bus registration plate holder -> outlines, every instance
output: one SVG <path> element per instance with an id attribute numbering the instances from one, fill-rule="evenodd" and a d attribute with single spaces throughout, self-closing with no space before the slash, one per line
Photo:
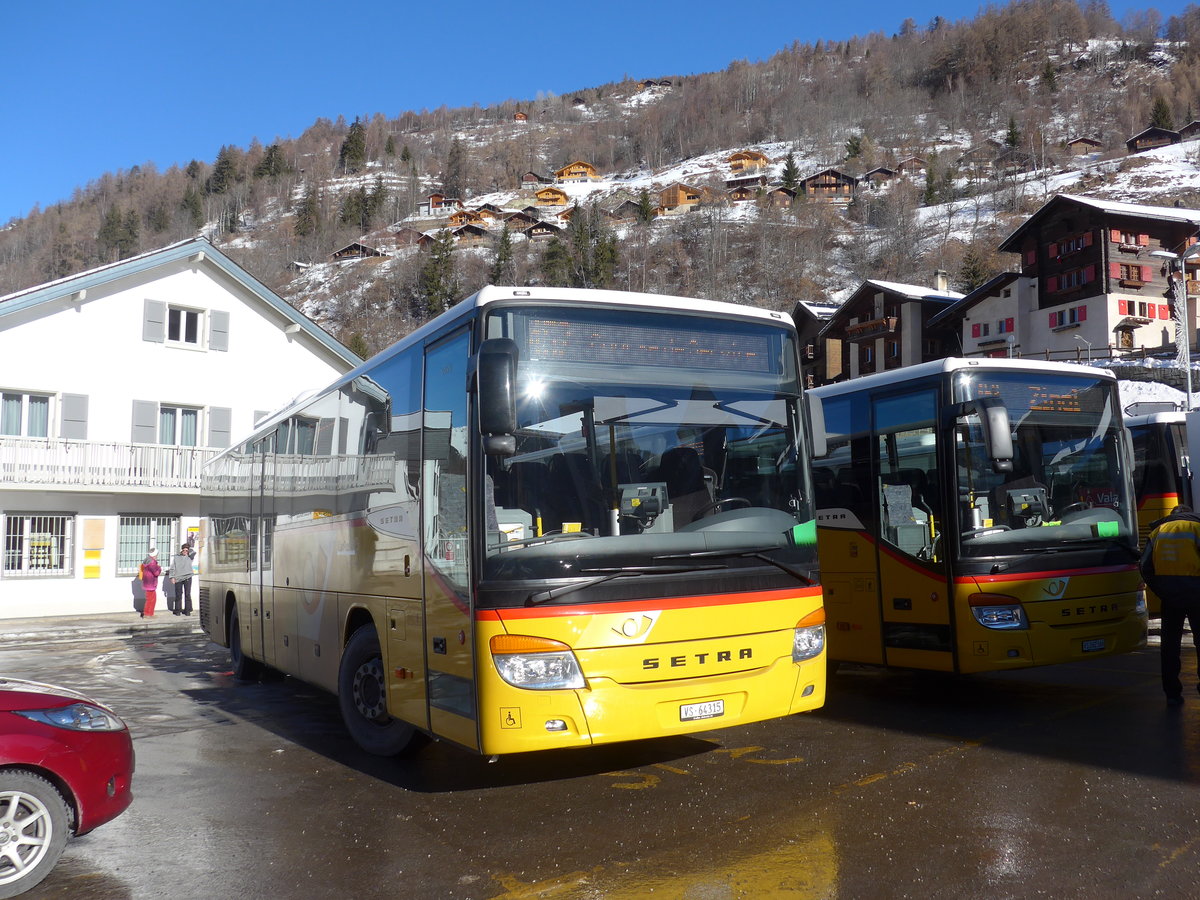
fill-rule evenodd
<path id="1" fill-rule="evenodd" d="M 710 701 L 680 705 L 680 721 L 685 722 L 720 717 L 724 715 L 724 699 Z"/>
<path id="2" fill-rule="evenodd" d="M 1082 652 L 1086 653 L 1091 652 L 1101 651 L 1105 649 L 1106 643 L 1105 638 L 1097 638 L 1082 641 Z"/>

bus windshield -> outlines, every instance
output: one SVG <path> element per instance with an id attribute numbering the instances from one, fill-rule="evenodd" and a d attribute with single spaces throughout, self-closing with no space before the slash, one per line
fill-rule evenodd
<path id="1" fill-rule="evenodd" d="M 1008 555 L 1047 550 L 1067 550 L 1080 544 L 1114 540 L 1132 547 L 1135 538 L 1129 494 L 1129 475 L 1121 465 L 1120 443 L 1122 436 L 1110 382 L 1085 375 L 1042 373 L 1035 380 L 1024 374 L 987 371 L 961 374 L 955 378 L 956 401 L 964 404 L 955 426 L 955 446 L 959 507 L 962 512 L 960 550 L 964 556 Z M 979 410 L 996 401 L 1006 410 L 1012 438 L 1011 471 L 1000 471 L 990 455 Z"/>
<path id="2" fill-rule="evenodd" d="M 582 584 L 640 574 L 668 574 L 686 590 L 686 572 L 767 567 L 786 585 L 815 578 L 815 538 L 807 469 L 798 450 L 801 432 L 793 339 L 789 330 L 767 323 L 679 317 L 659 312 L 521 308 L 492 313 L 487 334 L 514 338 L 519 347 L 516 454 L 486 457 L 484 477 L 488 503 L 484 580 L 576 579 Z"/>

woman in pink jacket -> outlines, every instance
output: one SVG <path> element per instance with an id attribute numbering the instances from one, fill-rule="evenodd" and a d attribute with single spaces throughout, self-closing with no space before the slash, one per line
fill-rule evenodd
<path id="1" fill-rule="evenodd" d="M 154 613 L 158 580 L 162 570 L 157 560 L 157 549 L 151 548 L 141 567 L 142 575 L 141 579 L 146 596 L 145 606 L 141 617 L 152 617 Z"/>

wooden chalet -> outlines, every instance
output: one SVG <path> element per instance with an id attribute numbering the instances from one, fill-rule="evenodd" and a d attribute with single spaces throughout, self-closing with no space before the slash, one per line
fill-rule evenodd
<path id="1" fill-rule="evenodd" d="M 529 241 L 536 241 L 547 240 L 562 233 L 562 227 L 550 222 L 538 221 L 520 231 Z"/>
<path id="2" fill-rule="evenodd" d="M 409 247 L 417 245 L 422 233 L 416 229 L 405 226 L 388 228 L 392 235 L 392 239 L 397 248 Z"/>
<path id="3" fill-rule="evenodd" d="M 535 196 L 538 207 L 551 206 L 566 206 L 570 201 L 569 197 L 566 192 L 556 187 L 548 186 L 536 191 Z"/>
<path id="4" fill-rule="evenodd" d="M 912 177 L 925 176 L 927 169 L 927 162 L 922 158 L 914 155 L 910 155 L 896 163 L 894 168 L 898 175 Z"/>
<path id="5" fill-rule="evenodd" d="M 659 192 L 659 206 L 664 210 L 670 212 L 684 211 L 700 203 L 704 195 L 703 190 L 683 183 L 676 183 Z"/>
<path id="6" fill-rule="evenodd" d="M 435 216 L 441 214 L 446 214 L 453 210 L 463 208 L 461 199 L 449 197 L 442 192 L 433 192 L 424 199 L 418 206 L 418 212 L 428 216 Z"/>
<path id="7" fill-rule="evenodd" d="M 638 82 L 638 90 L 646 90 L 658 86 L 659 82 L 654 79 L 644 79 Z"/>
<path id="8" fill-rule="evenodd" d="M 355 241 L 330 253 L 330 261 L 343 261 L 376 257 L 383 257 L 389 255 L 379 247 L 366 244 L 360 241 Z"/>
<path id="9" fill-rule="evenodd" d="M 492 236 L 488 229 L 476 224 L 465 224 L 452 229 L 452 233 L 455 243 L 461 246 L 473 246 L 491 241 Z"/>
<path id="10" fill-rule="evenodd" d="M 1152 126 L 1126 140 L 1127 152 L 1131 154 L 1143 152 L 1178 143 L 1182 140 L 1179 132 L 1155 126 Z"/>
<path id="11" fill-rule="evenodd" d="M 1038 168 L 1036 159 L 1033 154 L 1009 146 L 1000 152 L 993 161 L 993 173 L 998 177 L 1009 176 L 1034 171 Z"/>
<path id="12" fill-rule="evenodd" d="M 528 171 L 521 175 L 519 181 L 521 187 L 536 189 L 539 185 L 554 184 L 554 178 L 543 174 L 532 171 Z"/>
<path id="13" fill-rule="evenodd" d="M 555 178 L 560 182 L 593 181 L 600 180 L 594 165 L 584 161 L 574 161 L 555 171 Z"/>
<path id="14" fill-rule="evenodd" d="M 726 159 L 732 173 L 741 173 L 757 171 L 770 165 L 770 158 L 761 152 L 753 150 L 742 150 L 732 154 Z"/>
<path id="15" fill-rule="evenodd" d="M 612 222 L 621 223 L 637 221 L 640 215 L 640 204 L 636 201 L 632 199 L 625 199 L 616 206 L 603 212 Z"/>
<path id="16" fill-rule="evenodd" d="M 959 156 L 955 162 L 956 167 L 966 175 L 976 180 L 990 177 L 993 172 L 994 163 L 1003 146 L 998 140 L 988 138 L 983 142 L 972 147 Z"/>
<path id="17" fill-rule="evenodd" d="M 1179 129 L 1181 140 L 1185 142 L 1200 139 L 1200 120 L 1193 120 L 1186 125 Z"/>
<path id="18" fill-rule="evenodd" d="M 839 202 L 849 202 L 858 187 L 859 179 L 834 168 L 828 168 L 800 180 L 799 186 L 800 190 L 805 196 Z"/>
<path id="19" fill-rule="evenodd" d="M 734 188 L 727 191 L 726 196 L 729 201 L 733 203 L 751 202 L 757 199 L 761 188 L 755 185 L 742 185 Z"/>
<path id="20" fill-rule="evenodd" d="M 762 201 L 765 205 L 770 207 L 787 209 L 792 207 L 795 203 L 798 192 L 792 189 L 781 186 L 769 190 L 762 196 Z"/>
<path id="21" fill-rule="evenodd" d="M 518 111 L 513 114 L 513 121 L 518 122 L 528 122 L 528 114 L 522 111 Z"/>
<path id="22" fill-rule="evenodd" d="M 449 220 L 450 227 L 456 227 L 468 224 L 474 224 L 482 227 L 485 223 L 484 217 L 477 210 L 461 209 L 450 215 Z"/>
<path id="23" fill-rule="evenodd" d="M 744 187 L 765 187 L 768 182 L 768 176 L 765 172 L 751 171 L 752 172 L 731 175 L 724 180 L 724 184 L 726 188 Z"/>
<path id="24" fill-rule="evenodd" d="M 541 220 L 537 216 L 525 212 L 514 212 L 503 217 L 503 224 L 514 231 L 521 230 Z"/>
<path id="25" fill-rule="evenodd" d="M 1098 140 L 1086 137 L 1077 137 L 1066 142 L 1066 148 L 1069 154 L 1073 156 L 1082 156 L 1097 152 L 1103 148 L 1103 144 Z"/>
<path id="26" fill-rule="evenodd" d="M 897 170 L 883 166 L 878 166 L 868 171 L 861 177 L 861 181 L 875 187 L 888 183 L 898 176 Z"/>

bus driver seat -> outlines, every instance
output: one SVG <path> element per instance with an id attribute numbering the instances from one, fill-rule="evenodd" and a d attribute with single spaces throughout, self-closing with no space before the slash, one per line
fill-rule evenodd
<path id="1" fill-rule="evenodd" d="M 662 454 L 659 469 L 659 479 L 666 484 L 668 501 L 673 512 L 673 521 L 675 530 L 691 522 L 696 514 L 711 503 L 713 498 L 704 477 L 704 472 L 699 455 L 695 450 L 689 447 L 673 447 Z"/>

